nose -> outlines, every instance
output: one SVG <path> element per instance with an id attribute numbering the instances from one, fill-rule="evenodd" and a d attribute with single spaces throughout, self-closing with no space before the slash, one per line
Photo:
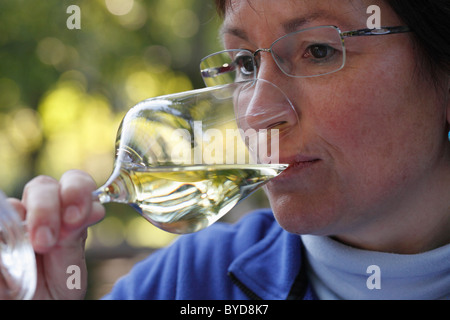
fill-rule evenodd
<path id="1" fill-rule="evenodd" d="M 245 91 L 251 98 L 247 104 L 245 117 L 247 125 L 255 129 L 286 128 L 298 123 L 298 115 L 287 94 L 292 92 L 286 90 L 292 90 L 292 79 L 288 77 L 281 71 L 274 58 L 270 49 L 261 48 L 254 52 L 255 60 L 259 60 L 257 71 L 257 80 L 254 86 L 246 89 Z"/>
<path id="2" fill-rule="evenodd" d="M 256 133 L 260 138 L 262 133 L 265 137 L 262 142 L 257 142 L 270 144 L 272 149 L 275 143 L 278 150 L 291 149 L 293 141 L 295 141 L 295 134 L 298 134 L 299 118 L 293 105 L 284 92 L 274 84 L 266 80 L 258 79 L 251 83 L 244 85 L 240 91 L 235 104 L 239 126 L 245 132 L 251 131 Z M 273 157 L 278 155 L 272 154 Z"/>
<path id="3" fill-rule="evenodd" d="M 298 122 L 298 115 L 290 100 L 282 90 L 274 84 L 266 80 L 259 79 L 251 83 L 243 85 L 238 95 L 237 108 L 238 117 L 242 129 L 255 129 L 255 130 L 280 128 L 295 126 Z"/>

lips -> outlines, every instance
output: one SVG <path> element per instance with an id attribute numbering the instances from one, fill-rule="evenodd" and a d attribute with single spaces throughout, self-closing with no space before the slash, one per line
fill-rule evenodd
<path id="1" fill-rule="evenodd" d="M 288 159 L 281 159 L 280 163 L 287 163 L 289 164 L 288 168 L 283 171 L 275 180 L 281 180 L 289 178 L 294 175 L 300 174 L 300 173 L 309 169 L 317 165 L 322 159 L 312 156 L 301 155 L 297 155 Z"/>
<path id="2" fill-rule="evenodd" d="M 290 164 L 288 168 L 303 168 L 312 165 L 317 162 L 321 160 L 317 159 L 312 159 L 314 160 L 303 161 L 295 162 L 291 164 Z"/>
<path id="3" fill-rule="evenodd" d="M 307 163 L 315 162 L 320 160 L 320 158 L 313 156 L 304 155 L 300 154 L 297 154 L 297 155 L 289 157 L 281 157 L 279 163 L 282 163 L 289 164 L 290 168 L 292 166 L 294 167 L 300 165 L 309 164 Z"/>

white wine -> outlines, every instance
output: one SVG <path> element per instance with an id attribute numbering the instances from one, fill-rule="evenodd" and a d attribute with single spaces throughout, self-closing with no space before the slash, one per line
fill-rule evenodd
<path id="1" fill-rule="evenodd" d="M 132 165 L 126 165 L 122 164 L 105 186 L 99 189 L 97 195 L 101 202 L 120 202 L 130 204 L 145 218 L 156 226 L 166 231 L 174 233 L 191 233 L 202 229 L 212 224 L 233 208 L 239 201 L 282 172 L 288 166 L 283 164 L 272 165 L 268 164 L 260 165 L 197 165 L 185 167 L 170 167 L 148 168 Z"/>

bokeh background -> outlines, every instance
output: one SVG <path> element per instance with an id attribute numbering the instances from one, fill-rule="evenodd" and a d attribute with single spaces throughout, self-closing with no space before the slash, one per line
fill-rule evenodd
<path id="1" fill-rule="evenodd" d="M 126 111 L 136 103 L 150 97 L 204 87 L 198 71 L 201 57 L 222 49 L 217 33 L 221 21 L 216 15 L 213 0 L 0 0 L 0 187 L 8 196 L 21 197 L 24 184 L 35 176 L 43 174 L 59 179 L 64 172 L 70 169 L 80 169 L 89 173 L 99 185 L 106 181 L 113 168 L 115 136 L 120 122 Z M 96 299 L 107 293 L 117 278 L 128 272 L 133 264 L 159 248 L 169 245 L 176 237 L 152 226 L 126 205 L 108 204 L 106 219 L 90 228 L 87 245 L 87 257 L 89 272 L 89 287 L 87 299 Z M 257 192 L 223 219 L 231 223 L 253 208 L 267 206 L 267 201 L 262 192 Z M 80 7 L 80 29 L 69 29 L 66 23 L 73 13 L 66 11 L 71 4 Z"/>

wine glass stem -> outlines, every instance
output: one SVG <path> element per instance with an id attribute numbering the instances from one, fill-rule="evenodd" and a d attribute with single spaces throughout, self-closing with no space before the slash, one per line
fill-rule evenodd
<path id="1" fill-rule="evenodd" d="M 104 188 L 100 188 L 92 192 L 92 200 L 95 201 L 99 201 L 100 203 L 104 203 L 111 202 L 110 196 L 102 189 Z"/>

